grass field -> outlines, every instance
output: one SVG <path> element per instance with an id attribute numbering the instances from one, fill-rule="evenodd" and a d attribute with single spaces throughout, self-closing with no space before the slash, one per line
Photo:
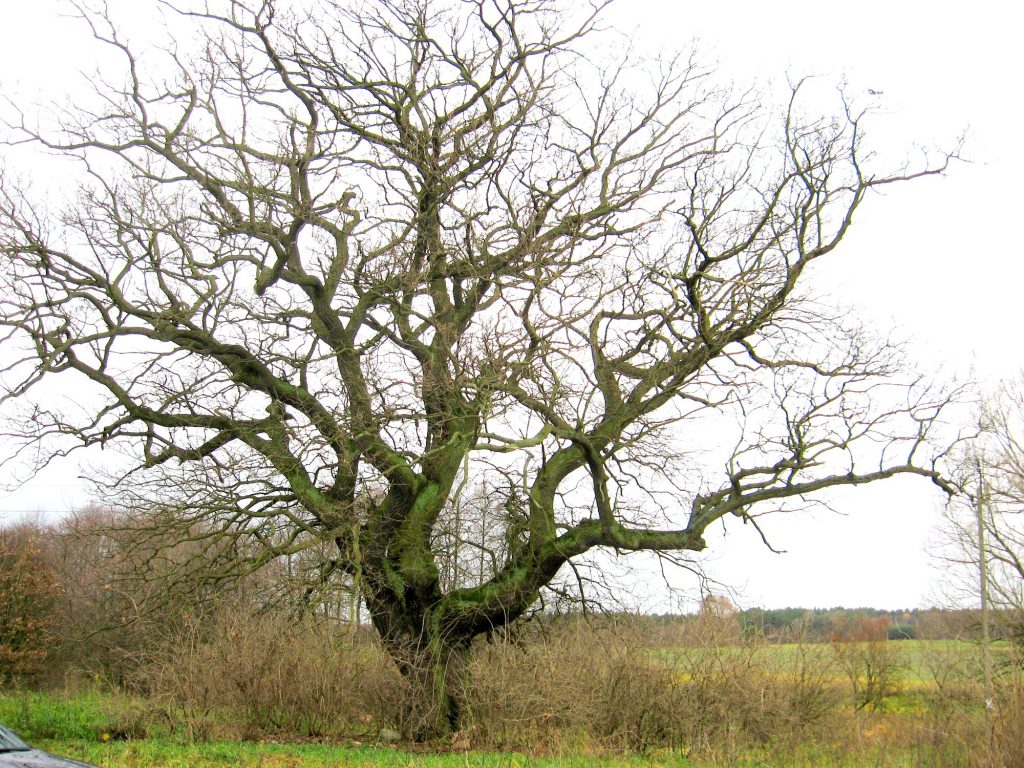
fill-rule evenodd
<path id="1" fill-rule="evenodd" d="M 580 756 L 538 757 L 520 754 L 468 753 L 415 753 L 352 740 L 344 744 L 249 742 L 225 742 L 191 743 L 165 734 L 150 738 L 121 740 L 110 736 L 131 712 L 144 703 L 130 697 L 88 691 L 67 696 L 34 692 L 7 692 L 0 695 L 0 722 L 12 727 L 34 746 L 108 768 L 219 768 L 225 766 L 248 768 L 404 768 L 411 766 L 426 768 L 527 768 L 571 768 L 575 766 L 693 766 L 680 756 L 664 756 L 660 758 Z"/>
<path id="2" fill-rule="evenodd" d="M 680 681 L 704 661 L 717 660 L 719 670 L 707 680 L 736 681 L 733 671 L 743 672 L 742 660 L 756 654 L 757 669 L 784 692 L 801 663 L 812 657 L 809 669 L 828 678 L 827 686 L 840 695 L 829 699 L 830 725 L 817 729 L 814 739 L 771 735 L 761 745 L 717 743 L 674 749 L 652 749 L 642 754 L 616 754 L 591 737 L 569 733 L 540 747 L 526 741 L 523 752 L 447 751 L 442 744 L 432 751 L 405 751 L 380 743 L 372 728 L 337 736 L 328 744 L 285 734 L 268 734 L 260 741 L 193 740 L 176 720 L 173 705 L 86 687 L 63 694 L 20 691 L 0 692 L 0 722 L 10 726 L 35 746 L 107 768 L 207 768 L 230 766 L 245 768 L 473 768 L 572 768 L 576 766 L 714 768 L 746 766 L 765 768 L 811 768 L 817 766 L 946 766 L 967 764 L 948 754 L 938 763 L 923 753 L 911 732 L 926 733 L 935 728 L 931 707 L 942 676 L 952 669 L 969 687 L 969 700 L 961 704 L 954 717 L 971 721 L 983 719 L 983 708 L 975 700 L 978 648 L 970 643 L 902 641 L 885 646 L 900 659 L 900 686 L 878 710 L 853 711 L 844 695 L 850 684 L 834 661 L 831 645 L 769 645 L 752 648 L 657 649 L 650 653 L 678 671 Z M 996 646 L 997 666 L 1008 650 Z M 723 716 L 730 719 L 742 716 L 730 708 Z M 229 719 L 233 714 L 216 712 L 216 718 Z M 948 739 L 937 748 L 948 750 Z"/>
<path id="3" fill-rule="evenodd" d="M 556 757 L 535 757 L 518 754 L 471 753 L 419 754 L 388 748 L 306 744 L 293 745 L 243 742 L 220 742 L 201 744 L 182 744 L 158 740 L 101 744 L 73 741 L 46 741 L 38 745 L 45 749 L 99 765 L 104 768 L 219 768 L 230 766 L 245 768 L 383 768 L 525 768 L 530 765 L 539 768 L 570 768 L 586 766 L 620 766 L 627 768 L 646 766 L 696 766 L 680 757 L 665 758 L 568 756 Z"/>
<path id="4" fill-rule="evenodd" d="M 953 668 L 959 668 L 965 675 L 970 674 L 972 665 L 977 667 L 976 671 L 980 676 L 981 652 L 980 644 L 961 640 L 901 640 L 886 643 L 885 647 L 891 652 L 899 663 L 901 681 L 912 685 L 931 684 L 945 672 Z M 784 670 L 797 663 L 802 655 L 819 653 L 828 658 L 832 652 L 832 646 L 827 643 L 798 644 L 794 643 L 766 644 L 751 649 L 747 647 L 713 648 L 712 652 L 737 655 L 754 654 L 768 665 Z M 654 655 L 671 664 L 685 654 L 706 653 L 707 649 L 695 648 L 660 648 L 653 651 Z M 991 647 L 994 665 L 997 669 L 1007 664 L 1011 657 L 1011 649 L 1006 642 L 994 642 Z M 836 680 L 842 679 L 842 673 L 835 669 Z"/>
<path id="5" fill-rule="evenodd" d="M 591 747 L 568 749 L 556 755 L 531 755 L 513 752 L 500 753 L 481 751 L 407 751 L 374 743 L 372 736 L 337 744 L 313 743 L 279 743 L 272 741 L 230 741 L 190 742 L 167 733 L 132 739 L 110 738 L 110 732 L 146 702 L 121 695 L 113 695 L 93 691 L 66 695 L 26 692 L 0 692 L 0 721 L 16 730 L 36 747 L 108 768 L 286 768 L 574 768 L 593 765 L 597 768 L 722 768 L 726 766 L 757 766 L 761 768 L 810 768 L 814 766 L 910 766 L 904 755 L 885 755 L 876 750 L 841 757 L 808 749 L 785 757 L 771 756 L 764 751 L 748 751 L 731 755 L 727 760 L 691 759 L 684 752 L 661 750 L 642 755 L 603 754 Z"/>
<path id="6" fill-rule="evenodd" d="M 518 753 L 455 752 L 441 753 L 413 752 L 381 747 L 347 747 L 338 745 L 225 742 L 185 744 L 159 740 L 100 743 L 46 740 L 37 745 L 46 750 L 92 763 L 103 768 L 224 768 L 231 765 L 240 768 L 585 768 L 717 768 L 820 768 L 825 765 L 840 768 L 905 768 L 915 765 L 910 755 L 873 752 L 841 757 L 822 752 L 808 751 L 783 757 L 757 752 L 737 755 L 721 760 L 691 759 L 682 754 L 618 755 L 568 754 L 556 756 L 535 756 Z"/>
<path id="7" fill-rule="evenodd" d="M 236 765 L 245 768 L 404 768 L 411 766 L 426 768 L 526 768 L 572 768 L 576 766 L 696 766 L 679 755 L 637 757 L 586 755 L 541 757 L 512 753 L 409 752 L 376 744 L 372 734 L 342 744 L 253 742 L 249 741 L 193 743 L 164 734 L 138 739 L 111 738 L 144 702 L 135 698 L 92 691 L 66 695 L 31 692 L 8 692 L 0 694 L 0 722 L 12 727 L 35 747 L 109 768 L 211 768 Z"/>

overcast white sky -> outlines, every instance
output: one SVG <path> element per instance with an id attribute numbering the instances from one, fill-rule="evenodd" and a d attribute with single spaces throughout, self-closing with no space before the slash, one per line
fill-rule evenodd
<path id="1" fill-rule="evenodd" d="M 1024 366 L 1019 336 L 1023 267 L 1021 241 L 1024 115 L 1020 81 L 1024 71 L 1024 48 L 1018 43 L 1023 14 L 1015 4 L 985 0 L 969 4 L 933 2 L 687 2 L 683 0 L 619 0 L 608 18 L 642 50 L 683 46 L 693 39 L 735 82 L 785 83 L 787 76 L 817 75 L 826 82 L 847 81 L 849 94 L 877 91 L 880 113 L 871 125 L 870 142 L 882 150 L 914 158 L 914 145 L 949 147 L 966 130 L 965 156 L 972 161 L 954 166 L 947 177 L 905 186 L 869 200 L 837 257 L 818 279 L 821 292 L 854 309 L 881 333 L 907 338 L 921 369 L 970 374 L 982 383 L 1013 375 Z M 941 574 L 933 569 L 924 549 L 941 515 L 942 495 L 924 481 L 900 480 L 831 497 L 838 514 L 823 511 L 789 515 L 765 522 L 773 543 L 787 554 L 770 554 L 753 531 L 737 525 L 710 538 L 709 572 L 738 590 L 741 605 L 789 606 L 867 605 L 893 608 L 925 605 L 941 587 Z M 60 16 L 61 0 L 5 1 L 0 36 L 0 92 L 22 98 L 64 97 L 82 81 L 73 73 L 94 68 L 85 51 L 86 30 Z M 0 514 L 36 510 L 56 513 L 82 504 L 77 467 L 66 463 L 48 471 L 17 493 L 0 496 Z M 153 14 L 153 0 L 119 1 L 110 6 L 131 10 L 126 28 Z"/>

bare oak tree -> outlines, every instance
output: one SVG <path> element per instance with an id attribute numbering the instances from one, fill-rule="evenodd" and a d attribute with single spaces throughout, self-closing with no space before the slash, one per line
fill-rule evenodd
<path id="1" fill-rule="evenodd" d="M 604 2 L 575 12 L 547 0 L 323 0 L 302 12 L 275 0 L 166 1 L 159 6 L 205 41 L 195 51 L 136 52 L 103 14 L 83 13 L 95 36 L 123 58 L 122 82 L 97 86 L 101 98 L 42 117 L 9 111 L 9 143 L 28 142 L 81 162 L 82 190 L 65 211 L 49 212 L 7 176 L 0 201 L 4 345 L 22 352 L 4 373 L 7 405 L 26 405 L 9 445 L 26 450 L 114 445 L 140 461 L 113 486 L 129 506 L 156 511 L 162 541 L 174 529 L 251 568 L 332 542 L 321 577 L 355 580 L 381 639 L 427 704 L 420 736 L 441 733 L 459 724 L 459 667 L 472 638 L 520 618 L 568 565 L 591 551 L 678 553 L 701 551 L 707 526 L 731 514 L 746 521 L 826 489 L 912 473 L 942 483 L 926 441 L 943 401 L 901 370 L 896 352 L 808 299 L 801 287 L 813 262 L 837 249 L 865 197 L 879 185 L 943 171 L 949 158 L 916 169 L 874 170 L 862 146 L 862 115 L 840 100 L 836 114 L 810 120 L 800 113 L 800 85 L 776 111 L 761 108 L 758 95 L 716 88 L 708 70 L 686 55 L 645 61 L 594 47 Z M 40 384 L 56 379 L 77 390 L 85 409 L 68 409 Z"/>

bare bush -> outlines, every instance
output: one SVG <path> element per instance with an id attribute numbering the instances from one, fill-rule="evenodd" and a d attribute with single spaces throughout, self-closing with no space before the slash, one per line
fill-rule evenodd
<path id="1" fill-rule="evenodd" d="M 723 639 L 737 639 L 729 623 L 714 619 L 688 624 L 687 645 L 650 651 L 634 626 L 594 626 L 583 623 L 564 626 L 545 639 L 527 643 L 499 640 L 477 646 L 471 661 L 469 694 L 472 742 L 502 748 L 567 746 L 564 739 L 584 739 L 604 747 L 638 750 L 666 747 L 729 758 L 752 746 L 793 743 L 826 734 L 839 698 L 831 658 L 806 646 L 787 654 L 783 663 L 757 643 L 725 644 Z"/>
<path id="2" fill-rule="evenodd" d="M 37 676 L 43 669 L 45 660 L 54 650 L 54 640 L 51 631 L 56 619 L 56 604 L 61 592 L 61 585 L 39 541 L 39 531 L 31 523 L 0 529 L 0 680 Z"/>
<path id="3" fill-rule="evenodd" d="M 996 692 L 996 705 L 992 722 L 992 750 L 994 758 L 990 764 L 1003 766 L 1007 768 L 1024 768 L 1024 682 L 1018 674 L 1011 680 L 1004 682 Z"/>
<path id="4" fill-rule="evenodd" d="M 875 711 L 884 709 L 887 698 L 898 694 L 901 688 L 901 675 L 906 666 L 906 661 L 900 652 L 887 639 L 888 621 L 883 617 L 873 619 L 866 617 L 857 617 L 832 634 L 832 648 L 838 665 L 850 683 L 853 707 L 857 711 L 868 709 Z"/>
<path id="5" fill-rule="evenodd" d="M 175 637 L 151 654 L 149 661 L 139 670 L 140 681 L 193 738 L 223 735 L 254 737 L 270 733 L 286 733 L 310 737 L 368 732 L 394 722 L 403 685 L 398 673 L 375 645 L 338 632 L 336 627 L 310 620 L 300 622 L 272 613 L 259 615 L 242 609 L 220 615 L 213 627 L 201 627 L 189 621 Z"/>
<path id="6" fill-rule="evenodd" d="M 136 671 L 154 649 L 165 646 L 183 633 L 210 626 L 213 617 L 226 606 L 251 602 L 252 584 L 219 585 L 216 578 L 222 564 L 205 551 L 201 541 L 181 542 L 158 541 L 154 531 L 142 530 L 125 512 L 92 506 L 39 529 L 39 538 L 45 541 L 46 556 L 61 587 L 54 625 L 55 649 L 48 672 L 55 682 L 71 677 L 99 679 L 113 689 L 132 689 L 138 678 Z M 166 580 L 167 570 L 176 569 L 187 562 L 190 579 Z"/>
<path id="7" fill-rule="evenodd" d="M 972 688 L 970 683 L 963 683 L 965 694 L 950 696 L 940 688 L 935 696 L 928 698 L 928 710 L 918 730 L 918 742 L 914 746 L 914 764 L 929 768 L 949 768 L 965 766 L 969 768 L 1024 768 L 1024 685 L 1019 677 L 1002 680 L 994 688 L 991 708 L 982 706 L 982 689 L 975 676 Z"/>
<path id="8" fill-rule="evenodd" d="M 543 638 L 526 643 L 503 637 L 476 647 L 470 661 L 468 699 L 473 740 L 499 747 L 512 747 L 563 744 L 567 736 L 596 742 L 602 746 L 642 750 L 680 743 L 679 679 L 672 668 L 648 653 L 632 627 L 614 624 L 599 626 L 574 621 Z"/>
<path id="9" fill-rule="evenodd" d="M 777 710 L 786 727 L 787 731 L 801 737 L 814 727 L 826 724 L 833 719 L 842 694 L 840 688 L 835 679 L 836 667 L 834 656 L 829 649 L 818 644 L 805 642 L 798 634 L 788 646 L 789 650 L 776 674 L 778 702 Z"/>

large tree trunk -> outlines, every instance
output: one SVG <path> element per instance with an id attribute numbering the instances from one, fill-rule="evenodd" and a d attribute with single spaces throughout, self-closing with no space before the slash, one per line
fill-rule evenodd
<path id="1" fill-rule="evenodd" d="M 377 508 L 379 528 L 366 527 L 361 568 L 365 598 L 374 626 L 384 646 L 408 683 L 408 695 L 400 725 L 406 736 L 420 741 L 445 737 L 463 728 L 467 687 L 467 664 L 470 645 L 475 637 L 515 620 L 535 601 L 543 585 L 548 583 L 568 557 L 565 545 L 538 553 L 528 547 L 509 555 L 509 563 L 486 584 L 443 592 L 428 529 L 394 523 L 413 519 L 432 524 L 433 516 L 429 504 L 420 503 L 421 498 L 404 499 L 393 488 L 388 499 Z M 426 501 L 443 505 L 448 486 L 438 491 L 435 485 Z"/>
<path id="2" fill-rule="evenodd" d="M 473 638 L 471 634 L 454 632 L 432 617 L 431 610 L 420 610 L 415 606 L 402 606 L 390 601 L 367 597 L 372 619 L 385 648 L 398 667 L 407 682 L 408 690 L 399 725 L 407 738 L 422 741 L 444 738 L 461 729 L 465 712 L 466 676 L 469 647 Z"/>
<path id="3" fill-rule="evenodd" d="M 456 643 L 444 638 L 430 637 L 411 647 L 397 649 L 392 652 L 410 686 L 410 697 L 407 703 L 405 731 L 415 740 L 426 740 L 446 737 L 462 728 L 465 711 L 467 658 L 470 639 L 465 638 Z"/>

